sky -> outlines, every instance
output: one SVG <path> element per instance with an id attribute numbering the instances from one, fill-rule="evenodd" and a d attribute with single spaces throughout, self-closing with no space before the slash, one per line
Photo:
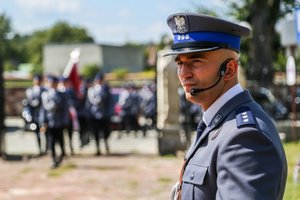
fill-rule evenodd
<path id="1" fill-rule="evenodd" d="M 68 23 L 73 26 L 77 26 L 85 28 L 94 39 L 96 43 L 103 44 L 123 44 L 127 42 L 141 43 L 158 42 L 163 34 L 171 34 L 166 22 L 167 17 L 172 14 L 178 12 L 194 12 L 197 6 L 202 6 L 210 8 L 220 13 L 226 9 L 222 0 L 210 0 L 208 5 L 206 0 L 0 0 L 0 14 L 4 14 L 10 19 L 12 28 L 16 32 L 22 34 L 29 34 L 35 31 L 49 29 L 58 21 L 63 21 Z"/>

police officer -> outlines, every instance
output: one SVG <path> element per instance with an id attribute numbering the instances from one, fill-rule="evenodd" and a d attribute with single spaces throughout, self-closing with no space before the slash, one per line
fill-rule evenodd
<path id="1" fill-rule="evenodd" d="M 67 97 L 68 102 L 66 102 L 66 105 L 69 105 L 69 109 L 68 107 L 69 113 L 68 118 L 68 122 L 65 128 L 67 131 L 69 142 L 69 144 L 71 155 L 74 155 L 73 140 L 73 134 L 76 129 L 78 129 L 80 128 L 75 126 L 77 125 L 78 126 L 77 112 L 75 108 L 76 105 L 78 100 L 74 89 L 70 84 L 70 82 L 68 78 L 63 76 L 61 76 L 59 80 L 58 88 L 59 92 L 64 93 Z"/>
<path id="2" fill-rule="evenodd" d="M 238 72 L 240 45 L 241 38 L 249 35 L 250 30 L 246 27 L 207 15 L 186 13 L 179 13 L 169 16 L 167 22 L 174 36 L 173 50 L 165 55 L 174 55 L 177 66 L 179 79 L 188 100 L 202 107 L 204 112 L 202 119 L 197 128 L 197 134 L 194 142 L 186 154 L 179 181 L 173 188 L 170 199 L 197 200 L 228 199 L 251 199 L 277 200 L 283 198 L 287 173 L 287 164 L 284 150 L 275 126 L 270 118 L 253 99 L 248 91 L 244 90 L 238 82 Z"/>
<path id="3" fill-rule="evenodd" d="M 33 85 L 32 87 L 27 89 L 26 92 L 27 107 L 32 118 L 32 121 L 36 126 L 34 130 L 36 137 L 39 151 L 39 155 L 42 155 L 46 149 L 46 147 L 43 152 L 42 146 L 40 129 L 39 122 L 39 117 L 41 105 L 41 95 L 44 90 L 43 86 L 42 85 L 42 76 L 40 75 L 35 75 L 33 78 L 33 82 L 32 80 Z"/>
<path id="4" fill-rule="evenodd" d="M 84 80 L 83 77 L 80 77 L 80 94 L 77 99 L 75 106 L 77 113 L 79 125 L 80 146 L 81 148 L 88 144 L 90 140 L 90 135 L 88 129 L 89 120 L 88 119 L 88 111 L 86 107 L 87 97 L 87 91 L 88 87 L 87 85 L 87 81 Z"/>
<path id="5" fill-rule="evenodd" d="M 109 146 L 107 141 L 110 135 L 110 118 L 112 114 L 112 99 L 109 85 L 104 81 L 104 73 L 100 73 L 96 75 L 94 81 L 94 85 L 88 89 L 87 97 L 88 105 L 88 109 L 91 121 L 91 131 L 94 136 L 96 145 L 96 156 L 101 155 L 100 144 L 100 133 L 102 137 L 103 137 L 106 149 L 106 153 L 109 153 Z"/>
<path id="6" fill-rule="evenodd" d="M 43 124 L 42 129 L 46 128 L 49 135 L 50 144 L 52 160 L 53 161 L 51 167 L 54 168 L 58 167 L 62 161 L 65 155 L 65 149 L 64 144 L 63 131 L 67 124 L 68 124 L 69 106 L 67 103 L 68 102 L 66 94 L 57 90 L 58 78 L 54 76 L 48 76 L 48 82 L 49 86 L 47 90 L 42 93 L 42 109 L 40 117 L 41 123 Z M 61 154 L 58 157 L 55 147 L 56 143 L 60 144 L 59 145 Z"/>
<path id="7" fill-rule="evenodd" d="M 140 113 L 140 97 L 137 92 L 135 84 L 130 82 L 125 85 L 125 94 L 126 95 L 122 94 L 122 99 L 120 96 L 120 102 L 121 110 L 120 114 L 122 119 L 122 126 L 124 131 L 125 129 L 127 133 L 130 133 L 128 132 L 134 130 L 136 135 L 140 127 L 139 128 L 138 120 L 138 116 Z"/>
<path id="8" fill-rule="evenodd" d="M 145 123 L 142 128 L 143 130 L 144 137 L 146 136 L 146 132 L 148 128 L 156 129 L 156 115 L 157 117 L 156 106 L 157 99 L 156 94 L 156 87 L 155 83 L 151 82 L 146 84 L 145 85 L 139 92 L 140 100 L 140 106 L 142 114 L 143 115 L 145 119 Z"/>

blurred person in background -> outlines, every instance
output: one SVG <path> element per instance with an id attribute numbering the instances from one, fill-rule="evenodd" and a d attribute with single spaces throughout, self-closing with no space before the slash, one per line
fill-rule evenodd
<path id="1" fill-rule="evenodd" d="M 91 130 L 95 140 L 96 146 L 96 156 L 101 155 L 100 138 L 103 138 L 105 143 L 106 153 L 109 154 L 109 148 L 108 139 L 111 133 L 110 126 L 110 119 L 112 115 L 113 108 L 112 107 L 112 98 L 109 85 L 104 81 L 104 73 L 98 73 L 95 78 L 93 86 L 90 87 L 87 92 L 87 104 L 90 118 Z"/>
<path id="2" fill-rule="evenodd" d="M 40 128 L 39 123 L 39 117 L 41 105 L 41 95 L 44 90 L 45 90 L 43 86 L 42 85 L 43 80 L 41 75 L 34 75 L 32 83 L 34 83 L 32 87 L 27 89 L 26 92 L 26 109 L 28 110 L 31 120 L 30 120 L 33 124 L 34 122 L 35 127 L 33 127 L 36 137 L 38 146 L 39 154 L 39 155 L 43 155 L 46 151 L 46 145 L 43 149 L 42 145 Z"/>
<path id="3" fill-rule="evenodd" d="M 149 82 L 142 87 L 139 92 L 140 100 L 140 105 L 141 115 L 145 118 L 144 121 L 142 128 L 144 137 L 146 136 L 146 133 L 148 129 L 156 129 L 156 122 L 157 110 L 156 104 L 157 100 L 156 93 L 156 84 L 153 82 Z"/>
<path id="4" fill-rule="evenodd" d="M 167 22 L 174 36 L 173 50 L 164 55 L 174 55 L 177 66 L 178 77 L 185 93 L 186 99 L 202 107 L 203 111 L 202 121 L 198 124 L 196 138 L 186 154 L 178 183 L 172 188 L 171 199 L 193 200 L 232 199 L 248 199 L 281 200 L 284 194 L 287 172 L 287 164 L 284 150 L 276 127 L 271 119 L 253 99 L 248 91 L 244 90 L 238 82 L 238 75 L 240 44 L 241 38 L 249 35 L 251 30 L 246 27 L 207 15 L 187 13 L 177 13 L 168 17 Z"/>
<path id="5" fill-rule="evenodd" d="M 89 116 L 88 111 L 86 106 L 87 96 L 88 84 L 86 80 L 85 81 L 83 77 L 80 77 L 80 94 L 77 99 L 75 106 L 77 113 L 79 125 L 79 129 L 80 145 L 81 148 L 88 144 L 90 141 L 90 136 L 88 126 L 89 122 L 88 118 Z"/>
<path id="6" fill-rule="evenodd" d="M 69 109 L 68 107 L 69 112 L 68 121 L 67 125 L 65 129 L 66 129 L 68 135 L 70 151 L 71 155 L 74 155 L 73 138 L 74 131 L 78 131 L 79 129 L 79 125 L 77 116 L 77 112 L 75 108 L 76 105 L 78 101 L 75 91 L 70 84 L 70 82 L 68 78 L 61 76 L 59 80 L 58 89 L 59 92 L 63 93 L 67 96 L 67 100 L 66 105 L 69 105 Z"/>
<path id="7" fill-rule="evenodd" d="M 68 99 L 67 95 L 63 92 L 58 91 L 57 87 L 58 85 L 58 78 L 54 76 L 48 76 L 48 89 L 42 93 L 42 105 L 40 119 L 42 126 L 41 128 L 46 130 L 49 136 L 52 161 L 51 168 L 57 168 L 62 162 L 65 155 L 65 150 L 63 133 L 64 129 L 69 123 L 69 110 Z M 58 157 L 56 150 L 56 143 L 58 143 L 60 148 L 60 154 Z"/>
<path id="8" fill-rule="evenodd" d="M 135 84 L 131 82 L 130 82 L 125 85 L 125 90 L 121 93 L 119 104 L 121 108 L 120 114 L 122 121 L 122 129 L 126 131 L 127 135 L 129 132 L 134 131 L 134 132 L 137 137 L 137 131 L 141 130 L 139 124 L 138 120 L 140 112 L 140 97 L 137 91 Z"/>

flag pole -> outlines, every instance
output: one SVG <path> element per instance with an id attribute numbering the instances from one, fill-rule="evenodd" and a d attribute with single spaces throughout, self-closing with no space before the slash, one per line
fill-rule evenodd
<path id="1" fill-rule="evenodd" d="M 80 50 L 79 48 L 75 48 L 70 54 L 70 58 L 65 69 L 63 73 L 63 77 L 68 77 L 71 71 L 74 64 L 79 62 Z"/>

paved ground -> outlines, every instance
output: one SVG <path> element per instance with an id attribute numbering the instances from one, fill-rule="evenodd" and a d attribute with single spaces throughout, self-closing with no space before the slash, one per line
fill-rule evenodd
<path id="1" fill-rule="evenodd" d="M 69 156 L 58 169 L 50 169 L 50 156 L 36 157 L 37 151 L 35 140 L 33 133 L 21 131 L 22 123 L 20 119 L 9 118 L 5 122 L 8 128 L 5 138 L 7 156 L 5 160 L 0 160 L 0 200 L 82 200 L 106 199 L 113 200 L 147 200 L 168 199 L 170 189 L 177 180 L 181 165 L 183 154 L 176 157 L 158 157 L 157 148 L 156 133 L 151 131 L 145 139 L 140 135 L 136 136 L 133 133 L 118 140 L 118 132 L 113 132 L 109 142 L 111 149 L 111 154 L 95 157 L 94 143 L 91 143 L 83 149 L 79 149 L 78 138 L 76 134 L 74 138 L 76 156 Z"/>
<path id="2" fill-rule="evenodd" d="M 119 139 L 119 132 L 112 132 L 112 134 L 109 141 L 110 145 L 110 150 L 112 154 L 125 153 L 131 153 L 154 154 L 158 153 L 157 147 L 156 132 L 150 130 L 146 138 L 142 137 L 142 131 L 136 135 L 134 133 L 126 134 Z M 32 132 L 24 132 L 22 129 L 23 125 L 23 121 L 19 118 L 8 118 L 5 122 L 8 131 L 5 138 L 6 148 L 6 153 L 11 154 L 37 154 L 38 152 L 35 136 Z M 95 145 L 93 140 L 89 145 L 82 149 L 79 148 L 79 143 L 78 134 L 74 132 L 73 145 L 74 143 L 75 152 L 81 154 L 95 154 Z M 69 142 L 67 136 L 65 139 L 66 143 L 66 148 L 67 154 L 69 151 Z M 102 152 L 105 152 L 104 143 L 101 143 L 101 148 Z"/>

